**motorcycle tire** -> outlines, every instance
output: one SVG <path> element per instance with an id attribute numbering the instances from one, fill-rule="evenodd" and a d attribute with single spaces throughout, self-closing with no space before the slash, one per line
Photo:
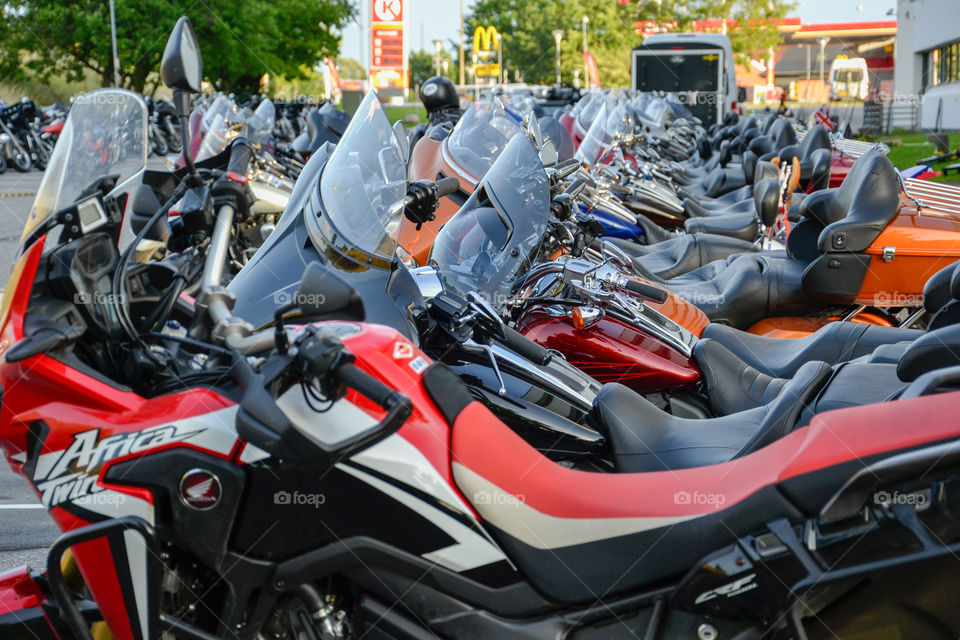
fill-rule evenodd
<path id="1" fill-rule="evenodd" d="M 19 172 L 24 173 L 30 171 L 33 163 L 29 155 L 26 151 L 14 150 L 12 158 L 14 168 Z"/>
<path id="2" fill-rule="evenodd" d="M 4 174 L 7 168 L 7 162 L 6 157 L 4 153 L 0 152 L 0 174 Z"/>

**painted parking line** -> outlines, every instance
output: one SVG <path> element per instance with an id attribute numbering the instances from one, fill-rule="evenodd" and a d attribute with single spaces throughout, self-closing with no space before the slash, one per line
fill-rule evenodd
<path id="1" fill-rule="evenodd" d="M 22 192 L 9 192 L 7 193 L 0 193 L 0 197 L 31 197 L 36 195 L 36 193 Z"/>

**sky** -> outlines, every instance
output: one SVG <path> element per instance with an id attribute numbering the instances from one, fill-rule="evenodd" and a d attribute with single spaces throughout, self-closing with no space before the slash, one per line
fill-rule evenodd
<path id="1" fill-rule="evenodd" d="M 450 40 L 458 35 L 459 3 L 455 0 L 406 0 L 409 30 L 407 36 L 411 51 L 423 47 L 431 51 L 433 39 Z M 896 0 L 799 0 L 797 9 L 790 15 L 799 15 L 805 23 L 816 23 L 864 20 L 887 20 L 896 18 L 884 15 L 890 9 L 896 9 Z M 356 58 L 366 65 L 369 53 L 360 49 L 361 30 L 356 23 L 345 29 L 342 56 Z M 356 0 L 360 7 L 361 24 L 368 20 L 370 0 Z M 471 0 L 464 0 L 465 9 L 468 14 Z M 858 4 L 863 7 L 862 14 L 857 11 Z"/>

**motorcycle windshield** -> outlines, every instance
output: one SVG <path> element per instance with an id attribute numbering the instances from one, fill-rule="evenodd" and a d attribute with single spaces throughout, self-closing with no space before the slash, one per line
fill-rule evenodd
<path id="1" fill-rule="evenodd" d="M 252 140 L 259 142 L 263 142 L 269 139 L 276 120 L 274 103 L 270 100 L 264 99 L 258 106 L 256 110 L 252 112 L 247 120 L 247 136 Z"/>
<path id="2" fill-rule="evenodd" d="M 200 162 L 216 155 L 226 149 L 230 132 L 230 127 L 224 115 L 218 113 L 214 118 L 202 140 L 201 145 L 194 159 L 195 162 Z"/>
<path id="3" fill-rule="evenodd" d="M 495 306 L 502 307 L 507 301 L 514 283 L 536 256 L 546 231 L 550 201 L 549 181 L 536 151 L 525 134 L 518 134 L 511 139 L 506 148 L 490 169 L 482 183 L 464 206 L 439 232 L 432 249 L 431 260 L 440 272 L 446 286 L 463 294 L 476 291 Z M 486 193 L 493 206 L 486 206 L 480 192 Z"/>
<path id="4" fill-rule="evenodd" d="M 586 135 L 580 145 L 575 156 L 578 161 L 584 166 L 591 167 L 598 161 L 603 150 L 610 142 L 606 128 L 607 108 L 604 101 L 599 101 L 601 105 Z"/>
<path id="5" fill-rule="evenodd" d="M 101 89 L 79 97 L 72 106 L 39 187 L 21 237 L 21 242 L 56 212 L 74 203 L 86 189 L 102 177 L 119 174 L 118 185 L 146 167 L 148 114 L 145 103 L 139 95 L 121 89 Z"/>
<path id="6" fill-rule="evenodd" d="M 321 233 L 326 242 L 334 246 L 341 252 L 363 262 L 370 256 L 389 261 L 393 260 L 402 219 L 407 188 L 405 156 L 375 92 L 369 92 L 347 127 L 342 138 L 324 168 L 320 182 L 322 210 L 313 210 Z"/>
<path id="7" fill-rule="evenodd" d="M 523 131 L 522 127 L 518 121 L 510 116 L 498 100 L 483 100 L 470 106 L 447 139 L 445 146 L 451 160 L 464 172 L 476 182 L 480 181 L 503 151 L 514 135 Z"/>

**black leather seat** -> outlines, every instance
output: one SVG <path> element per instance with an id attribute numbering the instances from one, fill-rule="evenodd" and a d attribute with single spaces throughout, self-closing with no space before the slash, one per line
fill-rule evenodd
<path id="1" fill-rule="evenodd" d="M 812 362 L 802 368 L 793 379 L 785 383 L 776 398 L 768 404 L 748 411 L 713 419 L 693 420 L 678 418 L 658 408 L 642 396 L 619 384 L 605 384 L 595 400 L 595 411 L 602 431 L 609 441 L 613 459 L 617 472 L 644 472 L 683 469 L 725 462 L 759 449 L 784 436 L 797 426 L 803 409 L 817 394 L 829 378 L 831 370 L 827 364 Z"/>
<path id="2" fill-rule="evenodd" d="M 878 346 L 914 340 L 924 334 L 920 330 L 878 326 L 854 322 L 832 322 L 806 337 L 789 339 L 773 338 L 756 335 L 714 323 L 706 326 L 701 337 L 721 344 L 743 362 L 766 375 L 776 377 L 790 377 L 806 362 L 813 360 L 836 364 L 872 353 Z"/>
<path id="3" fill-rule="evenodd" d="M 815 125 L 807 133 L 803 140 L 798 145 L 790 145 L 780 148 L 777 153 L 782 161 L 792 162 L 794 156 L 799 160 L 801 185 L 807 186 L 809 182 L 813 180 L 813 190 L 825 189 L 829 184 L 829 179 L 832 150 L 832 143 L 827 130 L 821 125 Z"/>
<path id="4" fill-rule="evenodd" d="M 854 362 L 836 366 L 828 384 L 821 393 L 807 404 L 801 413 L 800 422 L 807 423 L 814 415 L 828 411 L 895 400 L 909 385 L 898 377 L 896 364 L 887 364 Z"/>
<path id="5" fill-rule="evenodd" d="M 684 223 L 684 230 L 689 234 L 710 234 L 714 236 L 723 236 L 743 242 L 751 243 L 759 237 L 759 230 L 756 213 L 748 211 L 743 213 L 731 213 L 724 215 L 716 215 L 707 217 L 687 219 Z M 717 255 L 714 259 L 725 258 L 732 253 L 727 253 L 723 255 Z M 707 263 L 703 262 L 700 266 Z"/>
<path id="6" fill-rule="evenodd" d="M 655 245 L 638 245 L 630 241 L 619 239 L 609 239 L 633 259 L 634 265 L 640 272 L 654 274 L 661 279 L 670 279 L 687 273 L 715 260 L 722 259 L 734 254 L 757 251 L 757 247 L 751 241 L 729 237 L 696 233 L 677 236 Z M 754 230 L 756 225 L 752 222 Z"/>
<path id="7" fill-rule="evenodd" d="M 871 258 L 865 251 L 883 230 L 898 214 L 901 201 L 900 183 L 897 171 L 886 156 L 875 149 L 866 153 L 858 159 L 839 188 L 822 190 L 808 196 L 801 205 L 800 212 L 803 218 L 792 230 L 787 242 L 787 249 L 793 258 L 810 263 L 803 275 L 803 290 L 825 302 L 840 304 L 850 304 L 856 299 L 868 270 Z"/>
<path id="8" fill-rule="evenodd" d="M 764 318 L 780 315 L 805 315 L 818 307 L 817 303 L 804 293 L 801 286 L 801 277 L 806 264 L 787 257 L 783 252 L 764 252 L 766 253 L 737 254 L 723 261 L 716 261 L 689 273 L 662 283 L 673 293 L 697 306 L 713 321 L 745 329 Z"/>

